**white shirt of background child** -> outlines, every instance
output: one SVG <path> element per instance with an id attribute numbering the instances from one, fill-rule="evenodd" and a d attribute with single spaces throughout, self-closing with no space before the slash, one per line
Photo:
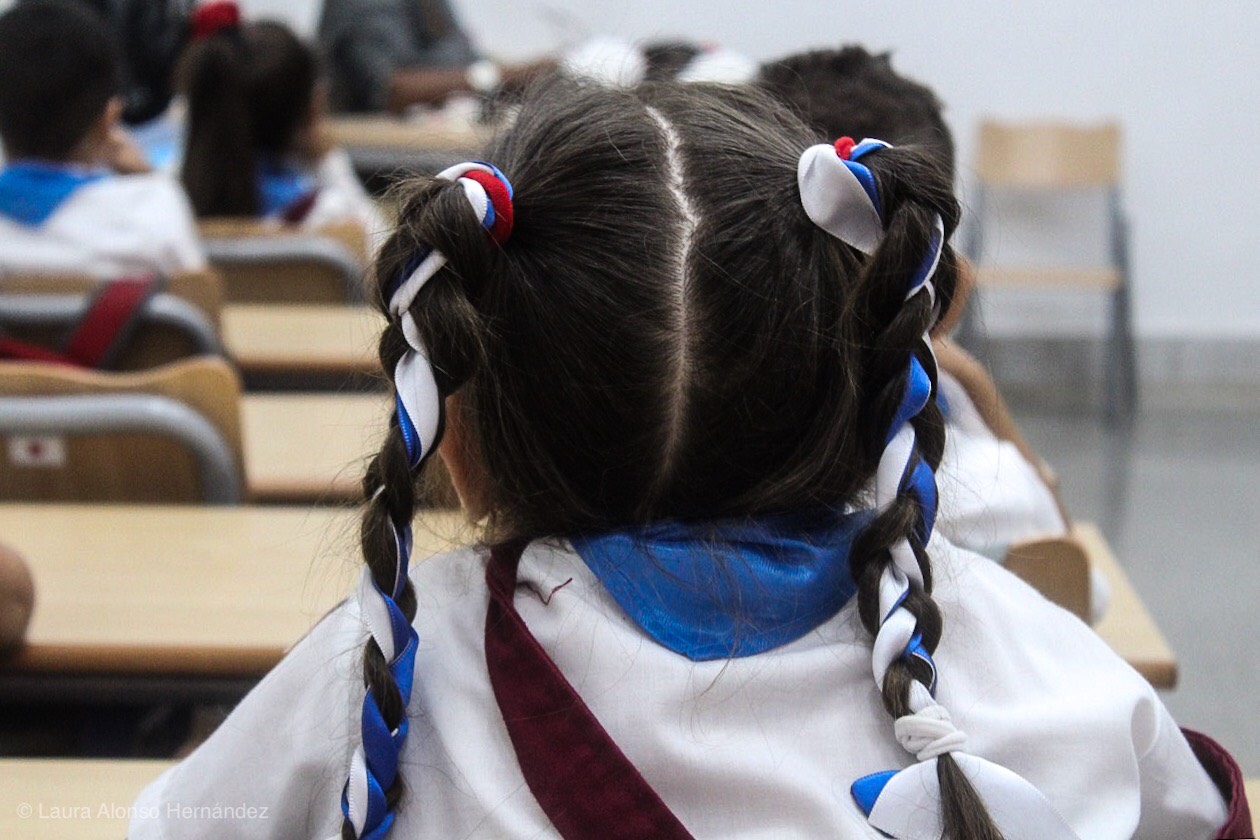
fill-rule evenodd
<path id="1" fill-rule="evenodd" d="M 370 254 L 374 255 L 390 231 L 376 204 L 366 191 L 354 170 L 349 154 L 344 148 L 334 148 L 324 156 L 315 172 L 318 188 L 315 203 L 300 225 L 304 230 L 317 230 L 340 223 L 353 222 L 359 225 L 366 235 Z"/>
<path id="2" fill-rule="evenodd" d="M 959 382 L 942 370 L 938 376 L 938 386 L 949 406 L 945 447 L 937 473 L 939 502 L 937 525 L 942 534 L 957 545 L 1000 559 L 1011 542 L 1034 537 L 1065 534 L 1067 528 L 1053 494 L 1035 469 L 1012 442 L 998 439 L 989 428 Z"/>
<path id="3" fill-rule="evenodd" d="M 39 227 L 28 227 L 0 215 L 0 272 L 82 274 L 109 279 L 153 271 L 167 274 L 204 269 L 207 264 L 189 203 L 179 186 L 165 175 L 151 174 L 110 176 L 81 186 Z"/>

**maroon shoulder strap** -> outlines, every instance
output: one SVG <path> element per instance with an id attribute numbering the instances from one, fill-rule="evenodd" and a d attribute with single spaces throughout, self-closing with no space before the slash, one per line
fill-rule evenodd
<path id="1" fill-rule="evenodd" d="M 65 355 L 86 368 L 108 368 L 135 328 L 140 312 L 148 300 L 159 289 L 160 281 L 155 277 L 116 279 L 102 284 L 65 348 Z"/>
<path id="2" fill-rule="evenodd" d="M 298 225 L 305 221 L 315 207 L 319 194 L 319 187 L 305 193 L 282 210 L 280 216 L 282 223 L 289 225 Z"/>
<path id="3" fill-rule="evenodd" d="M 56 352 L 34 344 L 4 336 L 0 336 L 0 360 L 51 362 L 64 365 L 74 366 L 75 364 L 72 360 Z"/>
<path id="4" fill-rule="evenodd" d="M 1229 808 L 1226 823 L 1221 826 L 1216 835 L 1216 840 L 1231 840 L 1254 837 L 1252 822 L 1243 776 L 1240 767 L 1230 753 L 1212 738 L 1196 731 L 1183 728 L 1182 731 L 1196 757 L 1225 799 Z"/>
<path id="5" fill-rule="evenodd" d="M 493 548 L 486 573 L 490 594 L 485 630 L 485 650 L 491 684 L 525 779 L 542 809 L 565 840 L 691 840 L 691 835 L 619 748 L 534 637 L 513 605 L 518 566 L 525 543 L 514 543 Z"/>

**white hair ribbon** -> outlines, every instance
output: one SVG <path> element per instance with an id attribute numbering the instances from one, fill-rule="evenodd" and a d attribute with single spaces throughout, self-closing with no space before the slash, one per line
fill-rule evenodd
<path id="1" fill-rule="evenodd" d="M 1005 840 L 1079 840 L 1078 836 L 1041 792 L 1019 775 L 1002 766 L 970 754 L 954 751 L 951 756 L 984 802 L 990 816 Z M 870 803 L 868 821 L 874 828 L 898 840 L 941 840 L 944 824 L 941 808 L 941 796 L 936 766 L 938 759 L 934 758 L 914 764 L 885 778 L 880 774 L 866 778 L 874 798 Z"/>
<path id="2" fill-rule="evenodd" d="M 842 159 L 833 145 L 820 144 L 807 148 L 799 159 L 797 177 L 802 203 L 809 218 L 818 226 L 836 238 L 867 254 L 873 253 L 882 238 L 883 226 L 876 197 L 870 195 L 861 178 L 853 170 L 862 164 Z M 864 140 L 854 148 L 859 155 L 873 148 L 888 147 L 883 141 Z"/>

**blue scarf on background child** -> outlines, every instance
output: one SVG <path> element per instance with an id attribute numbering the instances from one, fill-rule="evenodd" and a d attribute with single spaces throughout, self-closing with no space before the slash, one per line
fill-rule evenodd
<path id="1" fill-rule="evenodd" d="M 570 539 L 576 551 L 625 612 L 651 637 L 664 647 L 697 661 L 754 655 L 795 641 L 835 616 L 857 590 L 847 563 L 852 543 L 870 521 L 870 511 L 810 520 L 789 516 L 760 519 L 695 524 L 666 521 L 630 530 Z"/>
<path id="2" fill-rule="evenodd" d="M 309 198 L 318 188 L 318 181 L 311 173 L 301 168 L 273 159 L 263 161 L 259 166 L 258 186 L 260 201 L 260 212 L 264 219 L 282 215 L 295 205 Z"/>
<path id="3" fill-rule="evenodd" d="M 12 162 L 0 172 L 0 215 L 26 227 L 36 228 L 41 226 L 70 198 L 83 186 L 109 176 L 104 170 L 41 161 L 21 160 Z"/>

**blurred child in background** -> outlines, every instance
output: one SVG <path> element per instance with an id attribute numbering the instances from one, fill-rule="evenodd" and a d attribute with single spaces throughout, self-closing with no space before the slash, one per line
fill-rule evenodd
<path id="1" fill-rule="evenodd" d="M 147 162 L 121 129 L 120 60 L 111 25 L 84 5 L 58 0 L 20 4 L 0 17 L 0 133 L 8 163 L 0 172 L 0 271 L 79 274 L 109 277 L 138 272 L 198 270 L 206 264 L 188 204 L 177 184 L 148 170 Z"/>
<path id="2" fill-rule="evenodd" d="M 315 52 L 282 24 L 271 22 L 243 23 L 235 3 L 218 2 L 199 8 L 193 18 L 191 43 L 180 63 L 178 85 L 187 100 L 187 137 L 181 177 L 198 217 L 243 217 L 269 219 L 313 229 L 353 221 L 371 237 L 383 233 L 385 225 L 359 180 L 345 151 L 331 146 L 325 135 L 326 93 Z"/>

